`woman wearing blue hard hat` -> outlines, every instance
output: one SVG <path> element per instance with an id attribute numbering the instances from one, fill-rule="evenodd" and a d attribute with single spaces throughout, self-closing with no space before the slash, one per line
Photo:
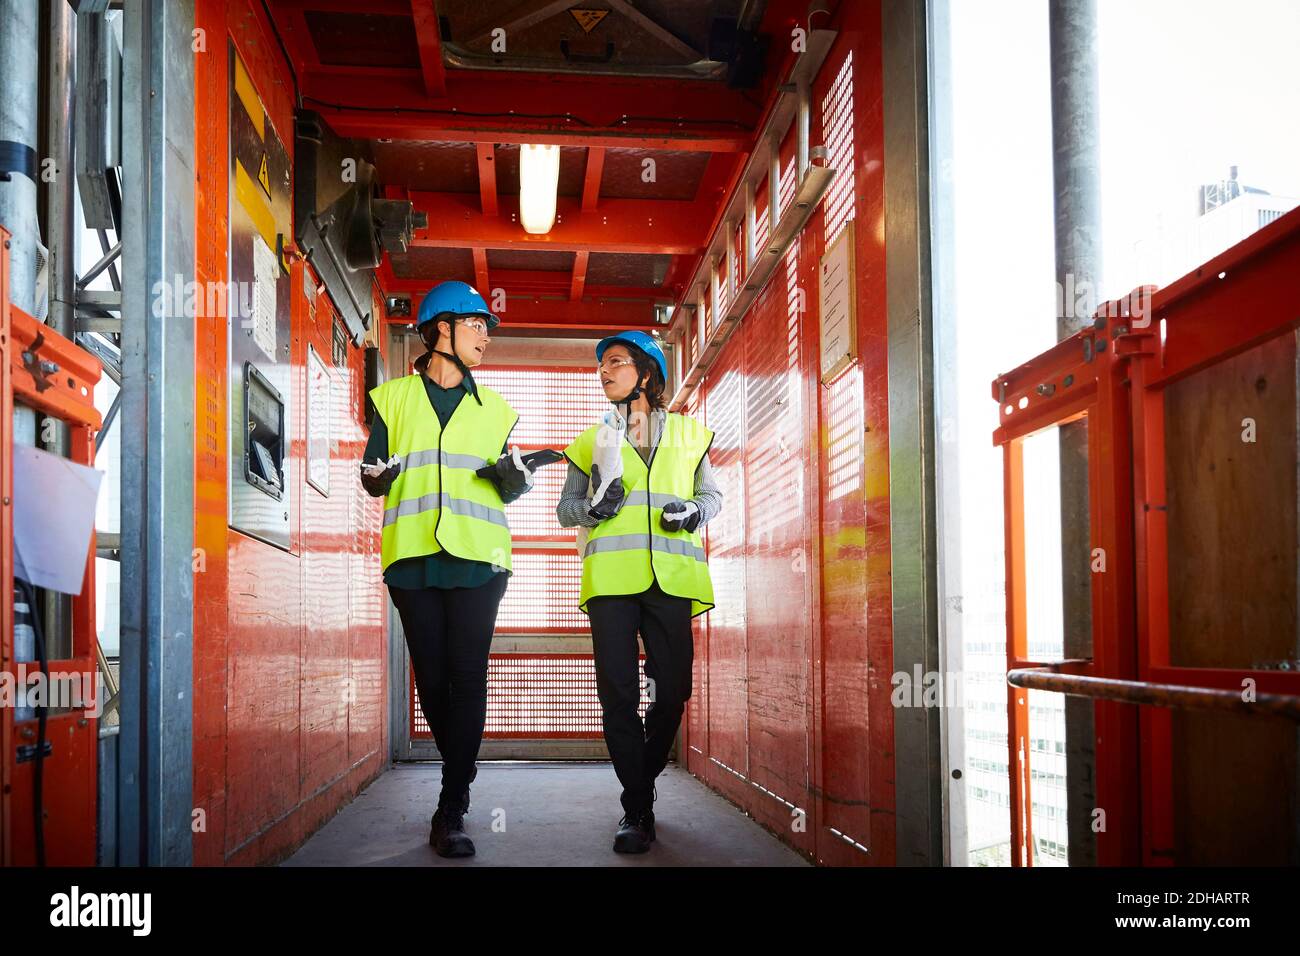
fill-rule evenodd
<path id="1" fill-rule="evenodd" d="M 665 766 L 692 688 L 693 644 L 691 618 L 713 607 L 713 591 L 698 529 L 720 511 L 722 495 L 712 478 L 707 453 L 714 434 L 693 419 L 665 410 L 667 364 L 657 339 L 641 331 L 628 331 L 603 339 L 596 347 L 599 380 L 614 408 L 564 450 L 570 469 L 556 513 L 561 526 L 583 528 L 580 608 L 589 615 L 605 739 L 622 788 L 622 816 L 614 841 L 615 852 L 644 853 L 655 838 L 653 806 L 656 778 Z M 651 701 L 643 722 L 639 714 L 638 632 L 645 649 Z"/>
<path id="2" fill-rule="evenodd" d="M 475 851 L 463 823 L 485 722 L 488 656 L 497 613 L 511 567 L 511 538 L 503 507 L 530 489 L 534 478 L 516 448 L 506 448 L 518 415 L 496 391 L 475 383 L 470 370 L 481 363 L 491 330 L 500 322 L 477 291 L 464 282 L 448 281 L 433 288 L 421 303 L 416 328 L 428 350 L 415 363 L 415 371 L 371 390 L 375 414 L 362 463 L 361 480 L 369 495 L 386 497 L 380 543 L 384 579 L 403 624 L 422 709 L 443 760 L 442 792 L 431 825 L 430 842 L 442 856 L 469 856 Z"/>

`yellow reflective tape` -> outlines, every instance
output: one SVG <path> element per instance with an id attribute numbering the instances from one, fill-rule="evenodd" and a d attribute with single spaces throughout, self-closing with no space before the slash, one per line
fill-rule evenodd
<path id="1" fill-rule="evenodd" d="M 270 249 L 275 250 L 277 233 L 274 217 L 266 196 L 245 169 L 242 163 L 236 158 L 236 195 L 240 203 L 249 215 L 255 227 Z"/>
<path id="2" fill-rule="evenodd" d="M 265 140 L 265 112 L 255 88 L 237 53 L 234 58 L 235 71 L 234 84 L 236 94 L 243 105 L 260 139 Z"/>

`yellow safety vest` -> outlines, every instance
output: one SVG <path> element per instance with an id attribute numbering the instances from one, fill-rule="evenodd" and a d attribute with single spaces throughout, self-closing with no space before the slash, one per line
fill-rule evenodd
<path id="1" fill-rule="evenodd" d="M 690 599 L 692 618 L 714 607 L 712 583 L 699 533 L 666 531 L 659 522 L 664 505 L 675 499 L 686 501 L 694 495 L 694 473 L 712 442 L 713 432 L 686 416 L 668 412 L 658 444 L 651 454 L 649 468 L 625 437 L 621 451 L 625 500 L 618 514 L 589 530 L 583 557 L 579 608 L 588 613 L 587 603 L 591 597 L 642 593 L 656 582 L 665 593 Z M 590 477 L 598 425 L 590 427 L 565 449 L 567 459 Z"/>
<path id="2" fill-rule="evenodd" d="M 477 389 L 482 405 L 467 394 L 456 408 L 444 430 L 429 400 L 422 374 L 417 372 L 378 386 L 369 393 L 375 407 L 389 429 L 389 456 L 400 456 L 402 468 L 386 495 L 381 538 L 381 558 L 384 569 L 397 560 L 442 552 L 511 570 L 511 537 L 498 487 L 490 480 L 475 476 L 474 471 L 497 459 L 519 416 L 497 392 L 480 384 Z"/>

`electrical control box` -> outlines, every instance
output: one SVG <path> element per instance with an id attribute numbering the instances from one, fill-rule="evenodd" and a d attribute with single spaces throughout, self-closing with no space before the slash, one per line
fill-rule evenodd
<path id="1" fill-rule="evenodd" d="M 290 528 L 293 500 L 292 461 L 288 453 L 292 439 L 291 296 L 293 292 L 286 246 L 291 243 L 291 171 L 287 152 L 233 44 L 230 48 L 229 263 L 229 521 L 232 528 L 286 550 L 292 547 Z"/>

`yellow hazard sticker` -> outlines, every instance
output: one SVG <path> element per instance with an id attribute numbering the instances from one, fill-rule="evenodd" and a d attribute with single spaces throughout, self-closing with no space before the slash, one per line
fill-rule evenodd
<path id="1" fill-rule="evenodd" d="M 271 188 L 270 184 L 267 153 L 263 153 L 261 159 L 258 174 L 258 180 L 269 198 L 271 195 Z"/>
<path id="2" fill-rule="evenodd" d="M 590 33 L 608 14 L 610 10 L 580 8 L 575 7 L 568 10 L 584 33 Z"/>

